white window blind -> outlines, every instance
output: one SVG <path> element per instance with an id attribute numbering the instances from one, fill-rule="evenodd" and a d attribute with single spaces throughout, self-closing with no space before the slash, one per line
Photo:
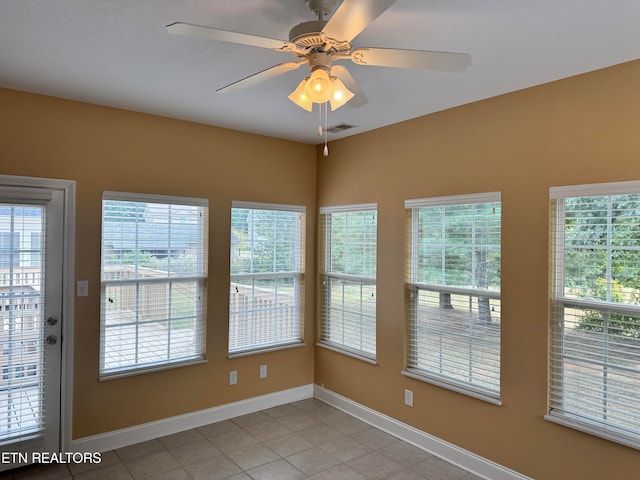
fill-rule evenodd
<path id="1" fill-rule="evenodd" d="M 302 342 L 302 314 L 305 216 L 305 207 L 280 205 L 233 202 L 231 218 L 231 264 L 228 353 L 234 355 L 285 347 Z"/>
<path id="2" fill-rule="evenodd" d="M 409 324 L 407 374 L 444 387 L 498 404 L 500 393 L 500 332 L 501 198 L 500 193 L 481 194 L 406 201 L 408 250 L 407 255 L 407 285 Z"/>
<path id="3" fill-rule="evenodd" d="M 47 367 L 47 355 L 44 347 L 45 327 L 45 218 L 46 208 L 42 206 L 1 203 L 0 208 L 0 445 L 6 445 L 13 450 L 18 450 L 33 441 L 34 447 L 41 446 L 43 432 L 45 428 L 47 400 L 44 385 Z M 30 241 L 36 232 L 40 240 L 36 245 Z"/>
<path id="4" fill-rule="evenodd" d="M 551 347 L 549 409 L 548 419 L 640 449 L 640 182 L 622 182 L 588 186 L 551 188 L 552 276 Z"/>
<path id="5" fill-rule="evenodd" d="M 320 344 L 350 354 L 372 360 L 376 359 L 376 270 L 377 248 L 377 206 L 372 204 L 321 208 L 320 227 L 324 237 L 321 254 L 323 269 L 321 284 Z"/>
<path id="6" fill-rule="evenodd" d="M 102 211 L 101 316 L 100 377 L 104 378 L 179 365 L 203 360 L 205 349 L 207 258 L 208 201 L 203 199 L 108 192 L 104 192 Z"/>

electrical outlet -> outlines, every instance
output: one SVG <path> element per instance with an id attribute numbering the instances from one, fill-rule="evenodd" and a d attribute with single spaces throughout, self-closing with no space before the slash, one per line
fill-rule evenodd
<path id="1" fill-rule="evenodd" d="M 267 377 L 267 365 L 265 364 L 266 365 L 261 365 L 259 371 L 259 378 L 262 379 Z"/>
<path id="2" fill-rule="evenodd" d="M 233 385 L 237 384 L 237 371 L 235 370 L 229 372 L 229 385 Z"/>
<path id="3" fill-rule="evenodd" d="M 413 407 L 413 393 L 411 390 L 405 389 L 404 394 L 404 403 L 406 406 Z"/>

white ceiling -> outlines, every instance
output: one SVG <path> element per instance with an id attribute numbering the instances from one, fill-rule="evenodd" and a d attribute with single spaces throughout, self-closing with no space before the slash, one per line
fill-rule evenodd
<path id="1" fill-rule="evenodd" d="M 301 22 L 315 19 L 303 0 L 0 0 L 0 87 L 21 90 L 170 117 L 313 144 L 322 142 L 317 133 L 318 112 L 308 113 L 286 99 L 308 71 L 303 67 L 236 94 L 216 94 L 216 89 L 281 62 L 296 60 L 293 55 L 260 48 L 168 34 L 164 26 L 174 22 L 191 23 L 286 40 L 291 27 Z M 444 109 L 640 58 L 640 0 L 399 0 L 352 41 L 354 47 L 386 47 L 471 53 L 473 65 L 461 74 L 359 66 L 350 62 L 344 63 L 369 99 L 369 104 L 357 109 L 345 107 L 329 114 L 329 126 L 345 122 L 359 127 L 346 132 L 329 136 L 329 140 L 370 130 Z"/>

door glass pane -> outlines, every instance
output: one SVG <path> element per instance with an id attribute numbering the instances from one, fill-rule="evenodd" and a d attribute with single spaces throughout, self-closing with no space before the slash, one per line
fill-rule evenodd
<path id="1" fill-rule="evenodd" d="M 43 373 L 44 358 L 43 345 L 44 314 L 43 237 L 44 207 L 0 204 L 0 445 L 7 442 L 24 440 L 40 435 L 43 429 L 44 396 Z"/>

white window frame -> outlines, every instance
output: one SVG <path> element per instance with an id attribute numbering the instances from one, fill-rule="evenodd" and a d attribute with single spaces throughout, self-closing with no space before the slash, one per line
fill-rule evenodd
<path id="1" fill-rule="evenodd" d="M 375 213 L 376 256 L 377 258 L 377 203 L 372 203 L 327 207 L 320 207 L 322 235 L 322 270 L 320 282 L 320 289 L 321 307 L 317 345 L 376 365 L 376 303 L 377 299 L 376 284 L 376 276 L 370 276 L 333 271 L 331 264 L 331 253 L 332 249 L 330 223 L 333 215 L 360 212 Z M 358 310 L 350 313 L 358 318 L 350 325 L 360 330 L 358 346 L 346 340 L 342 341 L 330 334 L 332 326 L 330 313 L 333 307 L 332 302 L 331 286 L 333 282 L 351 285 L 360 289 L 358 305 L 354 306 Z M 337 305 L 335 310 L 343 314 L 348 309 Z"/>
<path id="2" fill-rule="evenodd" d="M 631 389 L 616 387 L 612 384 L 608 387 L 608 378 L 624 372 L 625 378 L 640 382 L 640 368 L 631 369 L 621 365 L 622 344 L 615 333 L 600 333 L 595 335 L 601 339 L 607 354 L 601 361 L 595 355 L 600 349 L 580 341 L 568 339 L 565 326 L 575 322 L 578 314 L 573 312 L 588 311 L 601 313 L 604 323 L 609 314 L 640 317 L 640 305 L 612 300 L 601 300 L 590 298 L 581 298 L 567 293 L 565 285 L 565 199 L 593 197 L 612 197 L 616 195 L 640 195 L 640 181 L 631 181 L 557 187 L 550 188 L 550 257 L 551 261 L 550 276 L 550 348 L 548 410 L 544 419 L 640 450 L 640 428 L 624 428 L 619 424 L 620 418 L 616 416 L 616 406 L 607 404 L 613 397 Z M 596 376 L 589 374 L 592 390 L 588 391 L 573 389 L 574 382 L 581 380 L 572 380 L 568 372 L 580 365 L 590 365 L 594 368 L 602 367 L 602 397 L 599 401 L 594 395 L 599 389 Z M 611 238 L 614 215 L 611 209 L 607 215 L 607 239 Z M 608 240 L 606 247 L 607 266 L 611 261 L 611 255 L 615 248 Z M 596 419 L 593 414 L 601 401 L 601 419 Z M 613 281 L 611 270 L 607 267 L 606 284 Z M 639 402 L 636 401 L 636 419 L 640 418 Z M 588 407 L 582 407 L 582 399 L 590 399 Z M 572 395 L 580 398 L 581 402 L 571 402 Z M 586 346 L 586 350 L 576 350 L 576 346 Z M 634 348 L 640 347 L 640 342 L 635 342 Z"/>
<path id="3" fill-rule="evenodd" d="M 206 299 L 208 256 L 208 199 L 124 192 L 103 191 L 103 204 L 101 217 L 103 238 L 102 242 L 101 279 L 100 289 L 101 305 L 100 336 L 100 354 L 99 377 L 100 381 L 207 362 L 205 352 L 206 339 Z M 104 273 L 104 223 L 105 201 L 151 203 L 169 205 L 181 205 L 199 207 L 203 217 L 201 222 L 197 224 L 198 230 L 197 237 L 198 241 L 196 261 L 201 274 L 193 276 L 176 275 L 166 276 L 155 279 L 108 279 Z M 196 323 L 192 354 L 153 362 L 135 362 L 126 366 L 114 368 L 107 368 L 105 364 L 106 338 L 106 326 L 107 296 L 107 290 L 108 286 L 135 285 L 137 289 L 144 284 L 168 285 L 169 289 L 174 282 L 193 282 L 196 286 L 196 294 L 194 298 L 194 306 L 196 313 Z M 138 319 L 139 312 L 136 310 L 136 327 L 141 324 Z"/>
<path id="4" fill-rule="evenodd" d="M 466 296 L 472 299 L 484 298 L 499 305 L 501 297 L 500 291 L 475 287 L 450 286 L 443 283 L 420 283 L 417 278 L 417 267 L 420 256 L 418 249 L 418 230 L 417 225 L 419 209 L 433 207 L 459 206 L 484 203 L 501 203 L 501 192 L 489 192 L 485 193 L 406 200 L 405 204 L 407 227 L 407 259 L 406 277 L 407 313 L 408 321 L 406 367 L 402 374 L 406 376 L 432 384 L 475 398 L 497 405 L 501 405 L 499 380 L 500 376 L 500 328 L 498 324 L 498 340 L 491 345 L 497 349 L 497 359 L 491 360 L 497 364 L 498 385 L 493 389 L 472 381 L 463 381 L 450 375 L 421 368 L 416 360 L 418 343 L 414 312 L 420 294 L 429 292 L 434 293 Z"/>
<path id="5" fill-rule="evenodd" d="M 303 299 L 304 287 L 305 246 L 306 230 L 306 206 L 240 201 L 232 201 L 231 212 L 231 219 L 233 219 L 233 209 L 243 209 L 253 211 L 280 211 L 298 214 L 298 222 L 294 240 L 296 247 L 295 254 L 295 271 L 278 271 L 255 273 L 230 274 L 229 319 L 229 331 L 227 351 L 228 358 L 232 358 L 303 346 L 304 298 Z M 253 318 L 255 309 L 251 308 L 246 309 L 234 308 L 234 292 L 238 293 L 234 286 L 235 282 L 249 282 L 253 285 L 256 281 L 265 280 L 274 280 L 293 278 L 294 282 L 293 307 L 293 318 L 288 324 L 293 333 L 278 340 L 245 342 L 244 345 L 232 347 L 232 337 L 243 328 L 234 324 L 236 317 L 248 314 Z M 274 306 L 271 310 L 277 313 L 274 319 L 275 324 L 281 320 L 285 310 L 290 314 L 289 308 Z M 255 305 L 255 291 L 249 297 L 249 304 Z M 230 255 L 234 255 L 231 250 Z"/>

